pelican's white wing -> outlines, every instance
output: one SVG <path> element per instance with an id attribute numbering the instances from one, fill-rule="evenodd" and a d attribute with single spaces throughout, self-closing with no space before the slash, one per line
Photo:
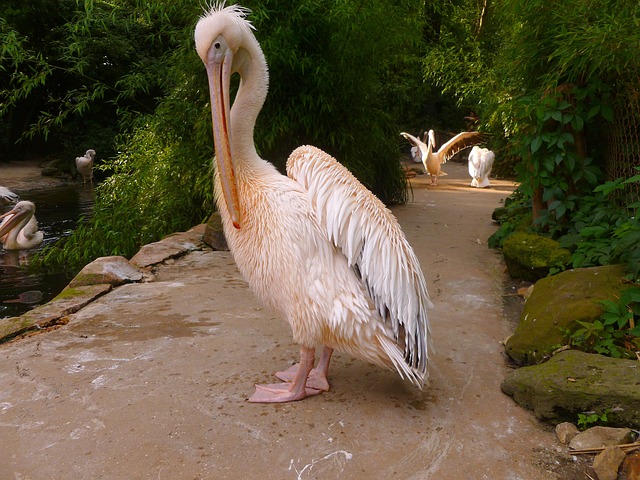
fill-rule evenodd
<path id="1" fill-rule="evenodd" d="M 427 145 L 418 138 L 410 134 L 405 132 L 401 132 L 400 134 L 406 139 L 414 146 L 416 147 L 422 152 L 427 150 Z"/>
<path id="2" fill-rule="evenodd" d="M 343 166 L 323 151 L 311 146 L 303 146 L 293 151 L 287 162 L 287 174 L 306 190 L 311 200 L 321 227 L 325 229 L 330 239 L 346 256 L 349 263 L 367 285 L 370 295 L 384 321 L 392 330 L 395 338 L 401 346 L 404 342 L 404 357 L 407 364 L 426 375 L 429 344 L 429 326 L 426 308 L 431 305 L 424 277 L 417 258 L 395 218 L 382 202 L 367 189 Z"/>
<path id="3" fill-rule="evenodd" d="M 463 149 L 474 145 L 480 141 L 482 134 L 479 132 L 461 132 L 442 145 L 438 151 L 440 157 L 441 163 L 445 163 L 450 158 L 458 152 Z"/>

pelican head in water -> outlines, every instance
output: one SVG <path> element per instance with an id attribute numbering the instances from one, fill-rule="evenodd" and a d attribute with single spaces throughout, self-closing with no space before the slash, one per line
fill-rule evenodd
<path id="1" fill-rule="evenodd" d="M 266 98 L 268 87 L 267 64 L 244 8 L 217 3 L 201 18 L 195 29 L 196 50 L 205 66 L 209 81 L 217 169 L 214 178 L 215 196 L 229 248 L 241 273 L 259 298 L 290 324 L 294 341 L 300 345 L 300 363 L 275 375 L 284 383 L 257 386 L 250 402 L 285 402 L 298 400 L 329 390 L 327 373 L 333 350 L 342 351 L 362 360 L 393 370 L 420 387 L 427 375 L 429 328 L 426 309 L 430 302 L 420 265 L 397 221 L 388 209 L 345 168 L 325 152 L 310 146 L 298 147 L 287 160 L 287 176 L 280 174 L 273 165 L 258 156 L 253 139 L 255 122 Z M 234 103 L 230 103 L 230 78 L 236 72 L 241 78 Z M 323 348 L 318 363 L 314 368 L 316 347 Z"/>
<path id="2" fill-rule="evenodd" d="M 43 232 L 38 230 L 38 225 L 35 216 L 35 206 L 32 202 L 26 201 L 19 201 L 10 211 L 0 216 L 0 241 L 5 250 L 16 250 L 33 248 L 39 245 L 43 240 Z"/>

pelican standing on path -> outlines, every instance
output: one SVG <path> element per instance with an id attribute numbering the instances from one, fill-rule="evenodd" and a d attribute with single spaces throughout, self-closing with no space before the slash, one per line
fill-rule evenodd
<path id="1" fill-rule="evenodd" d="M 227 7 L 220 3 L 212 7 L 199 21 L 195 30 L 196 50 L 205 65 L 209 81 L 217 168 L 214 180 L 215 195 L 228 244 L 240 271 L 257 296 L 290 324 L 294 341 L 300 345 L 300 363 L 277 375 L 284 383 L 257 386 L 250 401 L 267 403 L 295 401 L 328 390 L 327 373 L 331 356 L 335 349 L 397 372 L 414 384 L 421 386 L 427 374 L 429 328 L 426 309 L 430 303 L 424 278 L 417 259 L 394 217 L 375 196 L 364 187 L 341 165 L 326 153 L 311 146 L 300 147 L 291 154 L 287 163 L 288 176 L 281 175 L 274 166 L 258 156 L 253 140 L 254 126 L 267 95 L 268 75 L 266 60 L 246 17 L 250 11 L 236 5 Z M 238 73 L 241 79 L 233 107 L 230 103 L 229 86 L 232 73 Z M 316 346 L 323 346 L 318 365 L 314 368 Z"/>
<path id="2" fill-rule="evenodd" d="M 83 184 L 87 185 L 86 184 L 88 179 L 92 186 L 93 170 L 93 166 L 94 160 L 96 153 L 94 149 L 88 149 L 83 157 L 76 157 L 75 161 L 78 172 L 82 175 L 83 180 Z"/>
<path id="3" fill-rule="evenodd" d="M 16 204 L 12 210 L 0 216 L 0 241 L 5 250 L 16 250 L 33 248 L 39 245 L 43 240 L 43 232 L 38 230 L 38 225 L 35 216 L 35 206 L 32 202 L 26 201 L 21 201 Z"/>
<path id="4" fill-rule="evenodd" d="M 468 163 L 468 170 L 471 177 L 472 177 L 471 186 L 478 188 L 485 188 L 490 186 L 490 182 L 489 178 L 495 158 L 494 152 L 486 148 L 482 148 L 478 146 L 474 146 L 469 154 Z"/>
<path id="5" fill-rule="evenodd" d="M 431 184 L 436 185 L 438 176 L 447 175 L 441 169 L 441 165 L 458 152 L 463 149 L 478 143 L 481 137 L 481 133 L 477 132 L 462 132 L 458 134 L 441 146 L 439 150 L 434 152 L 436 146 L 434 130 L 429 130 L 428 135 L 428 144 L 413 136 L 405 132 L 401 132 L 402 136 L 419 149 L 422 155 L 422 161 L 425 168 L 431 177 Z"/>

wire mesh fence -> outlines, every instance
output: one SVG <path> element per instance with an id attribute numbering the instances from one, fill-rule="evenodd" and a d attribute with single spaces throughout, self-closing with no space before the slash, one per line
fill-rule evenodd
<path id="1" fill-rule="evenodd" d="M 618 178 L 628 178 L 638 173 L 635 167 L 640 167 L 640 92 L 639 83 L 635 81 L 629 80 L 620 83 L 620 87 L 614 99 L 614 120 L 609 129 L 605 154 L 607 179 L 611 180 Z M 615 199 L 618 203 L 627 204 L 640 198 L 640 184 L 636 183 L 627 184 L 624 191 L 619 192 Z"/>

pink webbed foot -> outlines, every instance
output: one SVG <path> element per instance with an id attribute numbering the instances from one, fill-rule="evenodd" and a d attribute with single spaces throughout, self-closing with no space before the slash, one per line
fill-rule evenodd
<path id="1" fill-rule="evenodd" d="M 326 377 L 329 363 L 333 350 L 327 347 L 324 348 L 317 367 L 313 369 L 315 352 L 313 348 L 300 346 L 300 363 L 291 367 L 283 372 L 278 372 L 276 375 L 288 383 L 261 385 L 256 385 L 256 391 L 248 401 L 255 403 L 279 403 L 300 400 L 309 396 L 317 395 L 330 389 Z"/>
<path id="2" fill-rule="evenodd" d="M 276 384 L 256 385 L 256 392 L 249 398 L 249 402 L 254 403 L 281 403 L 301 400 L 309 396 L 314 396 L 321 393 L 323 391 L 307 387 L 303 389 L 291 389 L 295 386 L 290 383 L 280 383 Z"/>
<path id="3" fill-rule="evenodd" d="M 325 375 L 316 368 L 311 370 L 306 382 L 306 387 L 316 390 L 323 391 L 329 391 L 330 386 Z M 276 377 L 286 382 L 293 382 L 299 370 L 299 364 L 295 364 L 286 370 L 274 373 Z"/>

